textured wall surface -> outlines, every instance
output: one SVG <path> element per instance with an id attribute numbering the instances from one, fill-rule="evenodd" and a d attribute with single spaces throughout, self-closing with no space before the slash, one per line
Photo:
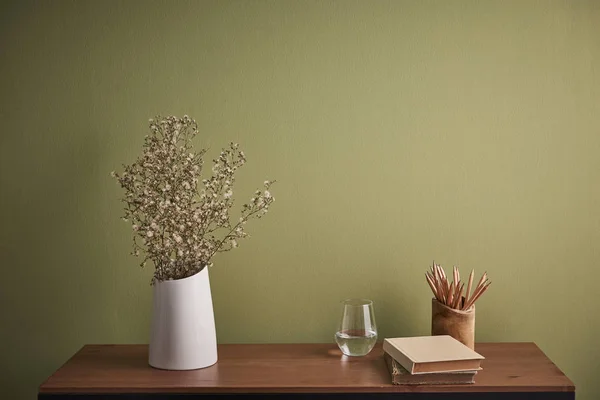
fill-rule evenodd
<path id="1" fill-rule="evenodd" d="M 252 236 L 235 251 L 217 256 L 211 275 L 219 342 L 332 342 L 342 298 L 372 297 L 381 337 L 429 333 L 431 295 L 422 275 L 432 261 L 488 273 L 494 284 L 477 305 L 477 341 L 535 341 L 578 386 L 578 400 L 598 399 L 600 307 L 596 298 L 600 244 L 600 1 L 282 1 L 4 1 L 0 6 L 0 213 L 0 347 L 0 380 L 12 399 L 33 399 L 38 385 L 84 343 L 147 343 L 151 296 L 150 269 L 141 271 L 130 254 L 130 228 L 121 219 L 120 189 L 109 173 L 138 156 L 149 118 L 157 114 L 191 115 L 201 126 L 197 146 L 210 147 L 208 161 L 231 140 L 238 141 L 248 156 L 248 164 L 238 177 L 237 202 L 245 200 L 267 178 L 279 180 L 272 190 L 277 200 L 267 218 L 247 226 Z"/>

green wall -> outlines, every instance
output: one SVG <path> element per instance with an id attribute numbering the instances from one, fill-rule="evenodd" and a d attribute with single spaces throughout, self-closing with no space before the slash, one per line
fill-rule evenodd
<path id="1" fill-rule="evenodd" d="M 240 202 L 267 178 L 279 180 L 273 191 L 277 200 L 267 218 L 248 226 L 252 236 L 235 251 L 217 256 L 211 275 L 219 342 L 332 342 L 341 299 L 353 297 L 373 298 L 381 337 L 428 334 L 431 296 L 423 275 L 432 261 L 488 272 L 494 284 L 477 305 L 477 341 L 535 341 L 576 384 L 580 400 L 600 397 L 599 303 L 595 300 L 600 276 L 600 1 L 407 1 L 78 1 L 2 2 L 0 13 L 1 183 L 0 378 L 13 399 L 33 399 L 38 385 L 84 343 L 147 343 L 151 301 L 150 270 L 140 270 L 130 252 L 130 229 L 120 220 L 122 191 L 108 173 L 138 156 L 149 118 L 157 114 L 192 115 L 201 127 L 197 145 L 211 148 L 211 156 L 231 140 L 239 141 L 250 161 L 238 177 Z"/>

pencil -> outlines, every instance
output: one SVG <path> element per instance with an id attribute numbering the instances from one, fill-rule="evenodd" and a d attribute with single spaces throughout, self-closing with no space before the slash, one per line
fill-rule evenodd
<path id="1" fill-rule="evenodd" d="M 437 265 L 438 268 L 442 277 L 445 278 L 446 278 L 446 276 L 445 272 L 441 266 L 439 265 Z"/>
<path id="2" fill-rule="evenodd" d="M 428 274 L 427 272 L 426 274 L 426 278 L 429 285 L 434 295 L 439 302 L 441 300 L 437 290 L 433 281 Z"/>
<path id="3" fill-rule="evenodd" d="M 458 284 L 457 286 L 457 290 L 455 296 L 453 307 L 453 308 L 458 309 L 459 309 L 460 302 L 462 298 L 462 292 L 464 287 L 464 283 L 461 283 L 459 288 Z"/>
<path id="4" fill-rule="evenodd" d="M 476 290 L 481 287 L 481 286 L 487 278 L 487 272 L 484 272 L 484 273 L 480 279 L 477 285 L 475 290 Z"/>
<path id="5" fill-rule="evenodd" d="M 479 291 L 478 293 L 474 295 L 472 300 L 469 303 L 469 307 L 473 305 L 476 301 L 487 289 L 491 284 L 491 281 L 488 281 Z"/>
<path id="6" fill-rule="evenodd" d="M 450 288 L 448 280 L 444 277 L 442 280 L 442 285 L 444 292 L 444 304 L 447 304 L 450 294 Z"/>
<path id="7" fill-rule="evenodd" d="M 473 305 L 475 302 L 480 296 L 485 289 L 487 284 L 492 283 L 487 280 L 485 282 L 478 286 L 473 294 L 472 298 L 469 303 L 471 305 Z"/>
<path id="8" fill-rule="evenodd" d="M 440 284 L 439 283 L 441 280 L 441 274 L 439 273 L 439 269 L 438 269 L 436 264 L 434 263 L 433 269 L 434 273 L 434 277 L 436 278 L 436 283 Z"/>
<path id="9" fill-rule="evenodd" d="M 447 300 L 446 305 L 452 307 L 453 302 L 454 298 L 454 294 L 455 290 L 454 282 L 452 282 L 450 286 L 448 299 Z"/>
<path id="10" fill-rule="evenodd" d="M 457 284 L 458 284 L 459 279 L 459 275 L 458 270 L 456 266 L 453 266 L 453 279 L 456 285 Z"/>
<path id="11" fill-rule="evenodd" d="M 472 284 L 474 276 L 474 270 L 472 270 L 469 276 L 469 278 L 466 292 L 465 297 L 465 302 L 462 309 L 464 310 L 464 305 L 466 304 L 469 299 L 470 293 L 471 292 Z"/>

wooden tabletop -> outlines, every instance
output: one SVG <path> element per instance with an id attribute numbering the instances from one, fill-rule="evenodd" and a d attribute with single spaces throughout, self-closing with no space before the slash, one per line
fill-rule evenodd
<path id="1" fill-rule="evenodd" d="M 39 394 L 69 393 L 74 394 L 109 393 L 306 393 L 457 392 L 574 392 L 574 385 L 544 354 L 534 343 L 482 343 L 476 345 L 476 351 L 486 357 L 482 365 L 483 369 L 476 376 L 476 383 L 467 385 L 434 385 L 412 386 L 393 385 L 384 361 L 381 345 L 377 345 L 369 355 L 362 357 L 344 357 L 335 344 L 225 344 L 218 347 L 219 361 L 213 366 L 204 369 L 189 371 L 169 371 L 154 369 L 148 365 L 148 345 L 86 345 L 40 386 Z"/>

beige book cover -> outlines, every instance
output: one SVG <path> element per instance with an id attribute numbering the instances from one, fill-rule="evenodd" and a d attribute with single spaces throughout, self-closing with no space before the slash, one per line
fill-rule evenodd
<path id="1" fill-rule="evenodd" d="M 439 336 L 405 337 L 395 338 L 388 338 L 384 339 L 383 350 L 407 370 L 413 374 L 466 371 L 481 370 L 481 361 L 485 358 L 469 348 L 457 340 L 447 335 L 441 335 Z"/>

